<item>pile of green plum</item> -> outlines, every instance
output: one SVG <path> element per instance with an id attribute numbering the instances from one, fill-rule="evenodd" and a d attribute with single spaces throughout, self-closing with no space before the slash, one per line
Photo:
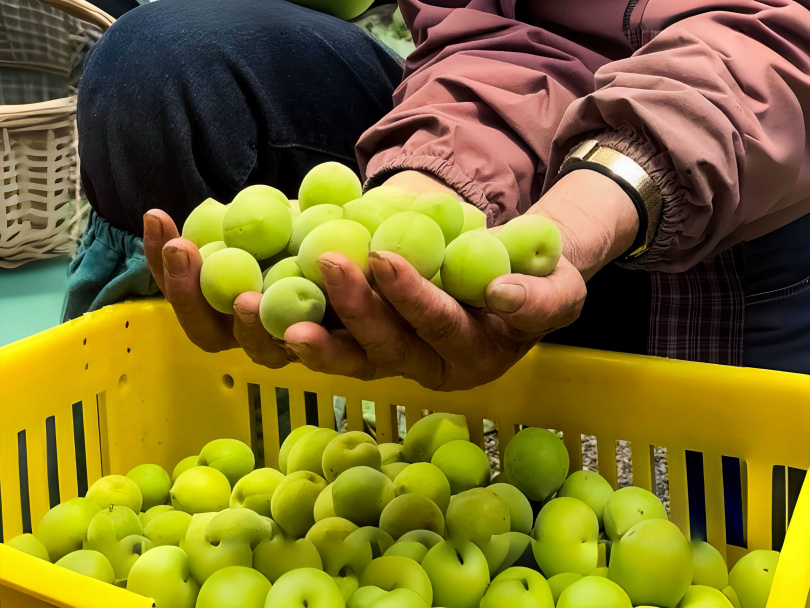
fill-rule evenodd
<path id="1" fill-rule="evenodd" d="M 753 551 L 738 561 L 729 574 L 720 552 L 706 542 L 688 542 L 655 495 L 632 485 L 615 491 L 599 473 L 581 470 L 568 475 L 569 456 L 561 440 L 551 430 L 529 427 L 518 432 L 506 447 L 502 472 L 492 479 L 488 457 L 470 438 L 465 416 L 434 413 L 413 424 L 402 444 L 377 443 L 368 434 L 307 426 L 297 428 L 282 442 L 277 468 L 255 468 L 253 451 L 235 439 L 219 439 L 206 444 L 198 454 L 179 461 L 171 476 L 155 463 L 137 466 L 126 475 L 104 476 L 92 485 L 84 498 L 73 498 L 51 509 L 31 533 L 9 540 L 8 545 L 61 566 L 152 598 L 157 608 L 619 608 L 765 608 L 779 554 L 773 551 Z"/>
<path id="2" fill-rule="evenodd" d="M 363 194 L 361 183 L 351 169 L 337 162 L 327 162 L 314 167 L 302 180 L 297 200 L 288 200 L 284 194 L 271 186 L 255 185 L 243 189 L 228 206 L 209 198 L 192 211 L 184 224 L 182 235 L 199 247 L 203 262 L 200 279 L 202 293 L 213 309 L 232 315 L 235 299 L 244 292 L 263 292 L 259 316 L 268 333 L 281 340 L 288 326 L 303 321 L 322 323 L 327 305 L 323 277 L 317 260 L 328 251 L 345 255 L 369 276 L 368 256 L 373 252 L 389 251 L 401 255 L 423 276 L 466 305 L 484 307 L 487 286 L 493 279 L 512 272 L 544 277 L 554 271 L 561 254 L 561 236 L 555 224 L 543 216 L 527 214 L 489 231 L 485 214 L 474 206 L 460 201 L 447 191 L 414 196 L 392 186 L 380 186 Z"/>

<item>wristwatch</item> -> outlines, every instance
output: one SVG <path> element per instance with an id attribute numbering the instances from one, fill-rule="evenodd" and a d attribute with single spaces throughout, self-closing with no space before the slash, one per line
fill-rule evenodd
<path id="1" fill-rule="evenodd" d="M 572 149 L 564 159 L 557 180 L 575 170 L 582 169 L 594 170 L 612 179 L 626 192 L 636 207 L 639 217 L 639 230 L 635 241 L 623 258 L 630 260 L 640 257 L 648 250 L 654 240 L 658 226 L 658 221 L 650 221 L 650 215 L 656 216 L 660 214 L 662 203 L 661 191 L 646 171 L 632 159 L 616 150 L 601 145 L 599 141 L 592 139 L 583 142 Z"/>

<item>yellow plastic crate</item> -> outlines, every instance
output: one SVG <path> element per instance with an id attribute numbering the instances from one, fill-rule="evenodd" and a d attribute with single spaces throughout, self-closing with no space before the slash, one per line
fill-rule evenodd
<path id="1" fill-rule="evenodd" d="M 497 421 L 501 450 L 521 424 L 562 430 L 573 470 L 581 465 L 581 434 L 598 437 L 599 472 L 615 485 L 617 478 L 615 441 L 631 441 L 633 484 L 650 489 L 654 481 L 653 446 L 667 447 L 671 518 L 688 535 L 704 509 L 706 538 L 733 564 L 749 549 L 769 548 L 785 539 L 768 608 L 810 607 L 810 480 L 796 502 L 797 480 L 810 463 L 810 377 L 747 369 L 730 368 L 545 345 L 537 348 L 501 380 L 472 391 L 446 394 L 431 392 L 403 379 L 363 382 L 313 373 L 296 364 L 275 372 L 255 365 L 239 350 L 213 355 L 198 350 L 185 338 L 166 302 L 151 300 L 114 306 L 0 349 L 0 486 L 3 536 L 7 539 L 32 528 L 52 505 L 80 494 L 102 474 L 123 473 L 136 464 L 153 461 L 169 468 L 213 438 L 230 436 L 250 443 L 264 455 L 266 466 L 275 466 L 279 440 L 277 387 L 289 389 L 291 427 L 314 422 L 334 426 L 333 396 L 345 396 L 348 429 L 362 429 L 362 399 L 375 402 L 378 439 L 387 442 L 397 437 L 397 405 L 403 406 L 408 426 L 421 417 L 423 410 L 465 413 L 473 440 L 483 446 L 483 419 Z M 5 608 L 41 606 L 147 608 L 152 601 L 54 566 L 0 545 L 0 604 Z M 725 483 L 731 457 L 742 489 L 741 519 L 747 548 L 727 543 Z M 305 403 L 305 391 L 317 395 L 317 407 Z"/>

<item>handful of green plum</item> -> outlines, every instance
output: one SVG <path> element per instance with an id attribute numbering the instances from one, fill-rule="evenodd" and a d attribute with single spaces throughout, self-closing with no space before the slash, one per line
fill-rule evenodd
<path id="1" fill-rule="evenodd" d="M 290 324 L 306 321 L 322 323 L 327 307 L 324 282 L 318 263 L 320 256 L 331 251 L 345 255 L 367 274 L 369 253 L 386 251 L 401 255 L 424 277 L 464 304 L 483 308 L 487 286 L 493 279 L 512 272 L 544 277 L 554 271 L 561 254 L 561 235 L 553 222 L 539 215 L 523 215 L 496 229 L 488 230 L 485 213 L 444 191 L 416 196 L 390 186 L 377 187 L 363 194 L 360 181 L 350 168 L 332 161 L 316 166 L 304 177 L 296 200 L 288 200 L 284 194 L 271 186 L 257 185 L 244 188 L 228 206 L 209 198 L 196 208 L 186 220 L 181 234 L 200 248 L 203 264 L 200 277 L 201 291 L 210 305 L 221 313 L 233 314 L 234 300 L 245 291 L 263 292 L 259 316 L 268 333 L 281 340 Z"/>
<path id="2" fill-rule="evenodd" d="M 47 512 L 33 532 L 8 540 L 9 546 L 90 577 L 117 584 L 153 600 L 157 608 L 627 608 L 765 608 L 779 556 L 775 551 L 751 551 L 729 571 L 722 556 L 712 545 L 687 540 L 652 492 L 632 486 L 616 490 L 598 473 L 581 470 L 569 474 L 569 455 L 555 432 L 525 427 L 506 446 L 502 471 L 492 478 L 488 456 L 470 438 L 465 416 L 436 413 L 424 417 L 409 429 L 403 444 L 377 443 L 369 434 L 306 426 L 298 427 L 282 443 L 276 468 L 257 468 L 251 447 L 235 439 L 216 439 L 177 464 L 171 475 L 158 464 L 141 464 L 124 475 L 108 475 L 94 482 L 84 497 L 70 499 Z"/>

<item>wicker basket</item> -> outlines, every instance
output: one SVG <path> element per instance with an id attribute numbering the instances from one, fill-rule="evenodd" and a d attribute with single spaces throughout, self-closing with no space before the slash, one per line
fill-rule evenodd
<path id="1" fill-rule="evenodd" d="M 0 131 L 0 167 L 2 171 L 2 198 L 0 202 L 0 267 L 12 268 L 29 261 L 71 253 L 75 246 L 81 219 L 86 206 L 82 206 L 79 179 L 75 116 L 76 106 L 75 87 L 86 51 L 115 20 L 84 0 L 1 0 L 0 5 L 0 104 Z"/>

